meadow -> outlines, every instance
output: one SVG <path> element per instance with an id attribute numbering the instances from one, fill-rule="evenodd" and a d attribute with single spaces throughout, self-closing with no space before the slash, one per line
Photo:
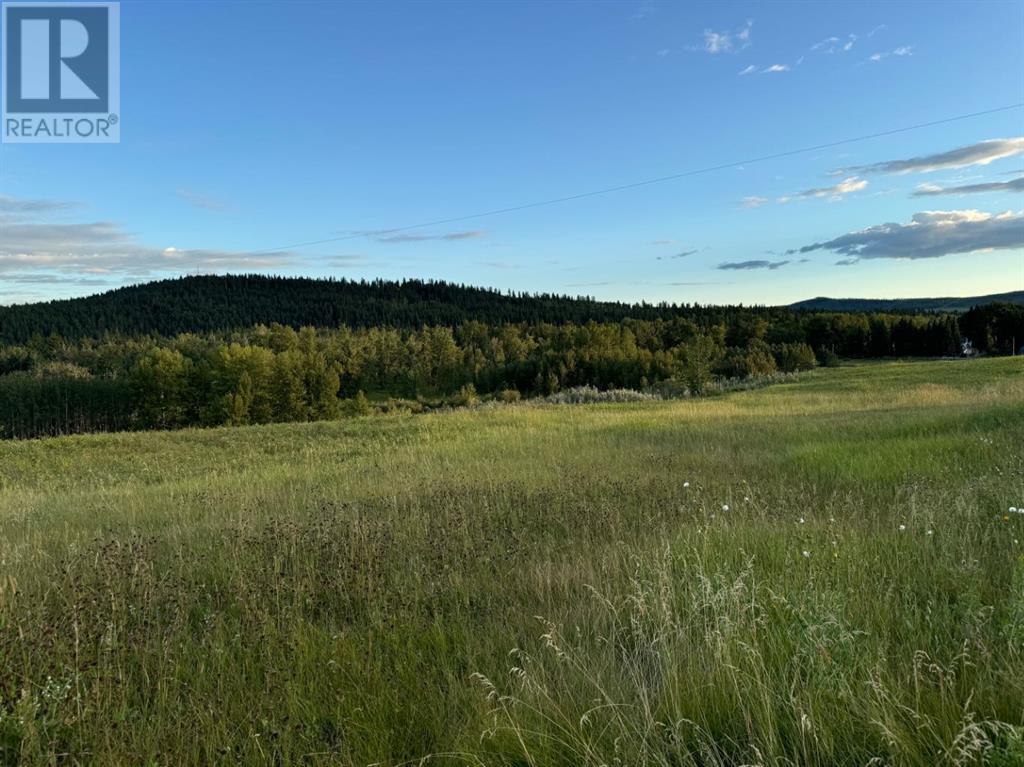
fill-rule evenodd
<path id="1" fill-rule="evenodd" d="M 1024 765 L 1024 512 L 1024 387 L 1024 359 L 865 363 L 802 373 L 797 381 L 705 399 L 598 405 L 510 405 L 416 415 L 383 415 L 314 423 L 77 436 L 0 444 L 0 764 L 205 765 L 729 765 Z"/>

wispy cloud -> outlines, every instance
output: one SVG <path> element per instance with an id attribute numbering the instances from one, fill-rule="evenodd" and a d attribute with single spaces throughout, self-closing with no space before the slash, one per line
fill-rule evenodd
<path id="1" fill-rule="evenodd" d="M 778 203 L 786 203 L 795 199 L 826 198 L 830 201 L 837 201 L 842 199 L 844 195 L 860 191 L 868 187 L 868 181 L 857 177 L 850 177 L 834 185 L 808 189 L 778 198 Z"/>
<path id="2" fill-rule="evenodd" d="M 756 270 L 761 269 L 776 270 L 792 262 L 788 260 L 771 261 L 767 260 L 748 260 L 739 262 L 726 262 L 719 264 L 716 268 L 720 270 Z"/>
<path id="3" fill-rule="evenodd" d="M 0 272 L 6 281 L 11 274 L 21 275 L 18 279 L 24 283 L 29 275 L 34 275 L 38 284 L 62 280 L 143 278 L 161 274 L 178 274 L 237 269 L 251 270 L 277 268 L 293 264 L 295 257 L 291 252 L 279 251 L 254 254 L 216 249 L 182 249 L 175 247 L 162 247 L 140 242 L 118 224 L 110 221 L 68 222 L 49 220 L 48 213 L 74 206 L 66 203 L 21 200 L 4 197 L 3 209 L 24 211 L 24 218 L 15 221 L 7 220 L 0 229 Z"/>
<path id="4" fill-rule="evenodd" d="M 868 60 L 872 62 L 879 62 L 891 56 L 896 57 L 908 57 L 913 55 L 913 46 L 900 46 L 890 51 L 884 52 L 878 52 L 871 55 Z"/>
<path id="5" fill-rule="evenodd" d="M 751 64 L 738 72 L 738 76 L 746 76 L 756 74 L 766 74 L 781 73 L 790 71 L 790 66 L 786 64 L 773 64 L 764 68 L 760 68 L 756 65 Z M 797 61 L 797 65 L 803 61 L 803 56 Z"/>
<path id="6" fill-rule="evenodd" d="M 677 259 L 685 258 L 694 254 L 699 251 L 696 249 L 691 249 L 682 251 L 673 255 L 665 256 L 658 256 L 656 260 Z"/>
<path id="7" fill-rule="evenodd" d="M 823 51 L 827 53 L 834 53 L 836 48 L 840 41 L 839 37 L 831 36 L 811 46 L 811 51 Z"/>
<path id="8" fill-rule="evenodd" d="M 0 213 L 23 214 L 38 214 L 71 209 L 78 206 L 73 203 L 62 201 L 43 199 L 33 199 L 17 198 L 0 193 Z"/>
<path id="9" fill-rule="evenodd" d="M 969 209 L 946 211 L 927 211 L 915 213 L 909 223 L 885 223 L 840 236 L 831 240 L 811 244 L 786 252 L 804 254 L 820 250 L 832 252 L 847 259 L 922 259 L 987 250 L 1024 248 L 1024 212 L 1008 212 L 996 214 Z"/>
<path id="10" fill-rule="evenodd" d="M 3 281 L 8 284 L 29 285 L 70 285 L 92 287 L 108 287 L 112 285 L 110 280 L 102 278 L 79 277 L 42 273 L 16 273 L 4 272 Z"/>
<path id="11" fill-rule="evenodd" d="M 777 197 L 775 201 L 780 204 L 785 204 L 795 200 L 823 198 L 833 203 L 842 200 L 846 194 L 850 194 L 864 190 L 868 185 L 868 181 L 855 176 L 851 176 L 833 185 L 822 187 L 811 188 Z M 744 207 L 759 207 L 772 201 L 768 198 L 761 196 L 744 197 L 742 203 Z"/>
<path id="12" fill-rule="evenodd" d="M 456 241 L 480 238 L 486 235 L 486 230 L 478 230 L 460 231 L 436 234 L 411 232 L 407 233 L 396 233 L 392 230 L 372 230 L 357 233 L 363 234 L 381 243 L 405 243 L 431 241 Z"/>
<path id="13" fill-rule="evenodd" d="M 933 172 L 939 170 L 955 169 L 978 165 L 987 165 L 997 160 L 1024 153 L 1024 137 L 990 139 L 944 152 L 905 159 L 891 160 L 867 165 L 844 168 L 833 171 L 833 174 L 848 173 L 888 173 L 892 174 L 923 173 Z"/>
<path id="14" fill-rule="evenodd" d="M 752 44 L 751 40 L 753 21 L 748 19 L 744 26 L 734 31 L 716 31 L 709 29 L 705 29 L 703 35 L 703 44 L 699 46 L 689 46 L 689 50 L 699 50 L 713 55 L 718 54 L 733 53 L 747 48 Z"/>
<path id="15" fill-rule="evenodd" d="M 913 193 L 914 197 L 982 193 L 1017 192 L 1024 192 L 1024 177 L 1004 182 L 991 182 L 945 187 L 934 184 L 920 184 Z"/>
<path id="16" fill-rule="evenodd" d="M 858 38 L 856 34 L 847 34 L 845 39 L 835 36 L 831 36 L 820 41 L 811 46 L 810 51 L 831 54 L 846 52 L 852 50 Z"/>

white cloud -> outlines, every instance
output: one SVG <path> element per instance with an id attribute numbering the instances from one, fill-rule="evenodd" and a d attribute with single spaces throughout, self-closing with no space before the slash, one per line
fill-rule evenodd
<path id="1" fill-rule="evenodd" d="M 742 203 L 744 207 L 753 208 L 759 207 L 769 202 L 768 198 L 757 196 L 749 196 L 743 198 Z"/>
<path id="2" fill-rule="evenodd" d="M 732 51 L 732 41 L 729 33 L 719 33 L 709 30 L 704 30 L 704 47 L 705 51 L 711 54 L 715 54 Z"/>
<path id="3" fill-rule="evenodd" d="M 754 65 L 749 65 L 738 73 L 741 76 L 749 75 L 757 72 L 757 67 Z"/>
<path id="4" fill-rule="evenodd" d="M 832 202 L 840 201 L 846 195 L 864 190 L 868 185 L 868 181 L 855 176 L 851 176 L 831 186 L 811 188 L 777 197 L 776 202 L 780 204 L 785 204 L 795 200 L 821 198 L 825 198 Z M 759 200 L 758 205 L 767 203 L 769 199 L 762 197 L 745 198 L 744 203 L 747 207 L 757 207 L 746 203 L 748 199 Z"/>
<path id="5" fill-rule="evenodd" d="M 868 59 L 873 62 L 878 62 L 891 56 L 900 57 L 907 57 L 913 55 L 913 46 L 900 46 L 891 51 L 872 54 Z"/>
<path id="6" fill-rule="evenodd" d="M 727 262 L 719 264 L 715 269 L 724 270 L 750 270 L 763 269 L 776 270 L 792 262 L 788 260 L 771 261 L 765 260 L 749 260 L 740 262 Z"/>
<path id="7" fill-rule="evenodd" d="M 486 235 L 486 230 L 477 230 L 459 231 L 437 234 L 406 232 L 397 233 L 393 230 L 374 230 L 372 231 L 357 232 L 383 243 L 404 243 L 430 241 L 436 240 L 453 241 L 475 239 Z"/>
<path id="8" fill-rule="evenodd" d="M 934 184 L 919 184 L 912 195 L 916 197 L 927 196 L 984 193 L 1015 192 L 1024 192 L 1024 177 L 1004 182 L 991 182 L 944 187 Z"/>
<path id="9" fill-rule="evenodd" d="M 789 71 L 790 67 L 784 64 L 774 64 L 762 70 L 765 73 L 778 73 L 785 72 Z"/>
<path id="10" fill-rule="evenodd" d="M 851 51 L 858 37 L 856 34 L 851 33 L 847 35 L 845 40 L 835 36 L 828 37 L 811 46 L 810 51 L 831 54 Z"/>
<path id="11" fill-rule="evenodd" d="M 815 243 L 787 252 L 803 254 L 819 250 L 830 251 L 847 259 L 912 259 L 935 258 L 953 254 L 991 250 L 1024 248 L 1024 211 L 994 214 L 972 209 L 945 211 L 925 211 L 914 214 L 909 223 L 885 223 L 847 234 L 828 241 Z"/>
<path id="12" fill-rule="evenodd" d="M 832 186 L 807 189 L 794 194 L 792 197 L 797 198 L 827 198 L 834 201 L 841 199 L 844 195 L 864 190 L 868 185 L 868 181 L 857 177 L 850 177 Z"/>
<path id="13" fill-rule="evenodd" d="M 744 27 L 737 32 L 737 39 L 740 40 L 744 47 L 749 46 L 753 22 L 752 20 L 748 19 Z"/>
<path id="14" fill-rule="evenodd" d="M 0 213 L 11 214 L 36 214 L 70 209 L 77 206 L 73 203 L 52 200 L 16 198 L 8 195 L 0 194 Z"/>
<path id="15" fill-rule="evenodd" d="M 893 160 L 837 170 L 833 173 L 845 173 L 849 172 L 862 173 L 885 173 L 904 174 L 914 172 L 925 173 L 941 170 L 962 168 L 977 165 L 987 165 L 997 160 L 1024 153 L 1024 137 L 992 139 L 940 153 L 899 160 Z"/>
<path id="16" fill-rule="evenodd" d="M 0 227 L 0 272 L 6 281 L 15 273 L 24 284 L 29 276 L 34 276 L 37 283 L 80 280 L 84 275 L 102 275 L 108 278 L 141 278 L 161 274 L 178 274 L 235 269 L 251 270 L 279 268 L 294 263 L 294 254 L 284 251 L 251 253 L 210 249 L 184 249 L 155 246 L 143 243 L 116 223 L 108 221 L 76 222 L 49 221 L 46 214 L 72 206 L 66 203 L 19 200 L 7 197 L 2 204 L 4 209 L 23 211 L 15 219 L 7 218 Z"/>
<path id="17" fill-rule="evenodd" d="M 747 48 L 752 44 L 751 37 L 753 21 L 748 19 L 744 26 L 734 31 L 717 31 L 705 29 L 703 33 L 703 45 L 698 47 L 690 47 L 691 50 L 702 50 L 710 54 L 732 53 Z"/>

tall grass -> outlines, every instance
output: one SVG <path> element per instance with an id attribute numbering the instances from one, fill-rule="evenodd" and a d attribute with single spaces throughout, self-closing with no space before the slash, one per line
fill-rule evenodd
<path id="1" fill-rule="evenodd" d="M 706 400 L 491 409 L 301 425 L 83 437 L 0 444 L 0 764 L 243 764 L 730 765 L 1016 765 L 1024 762 L 1024 515 L 1008 511 L 1024 505 L 1024 364 L 1009 359 L 865 366 L 817 371 L 793 383 Z"/>

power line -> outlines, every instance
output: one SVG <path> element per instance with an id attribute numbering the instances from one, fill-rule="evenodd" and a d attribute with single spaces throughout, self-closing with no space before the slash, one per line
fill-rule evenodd
<path id="1" fill-rule="evenodd" d="M 390 235 L 411 230 L 460 222 L 563 203 L 647 186 L 756 163 L 768 161 L 917 130 L 1012 110 L 1024 107 L 1024 101 L 1001 107 L 970 113 L 830 142 L 690 170 L 663 176 L 575 194 L 474 213 L 370 232 L 359 232 L 340 236 L 294 243 L 278 247 L 238 254 L 244 256 L 261 255 L 372 236 Z"/>

